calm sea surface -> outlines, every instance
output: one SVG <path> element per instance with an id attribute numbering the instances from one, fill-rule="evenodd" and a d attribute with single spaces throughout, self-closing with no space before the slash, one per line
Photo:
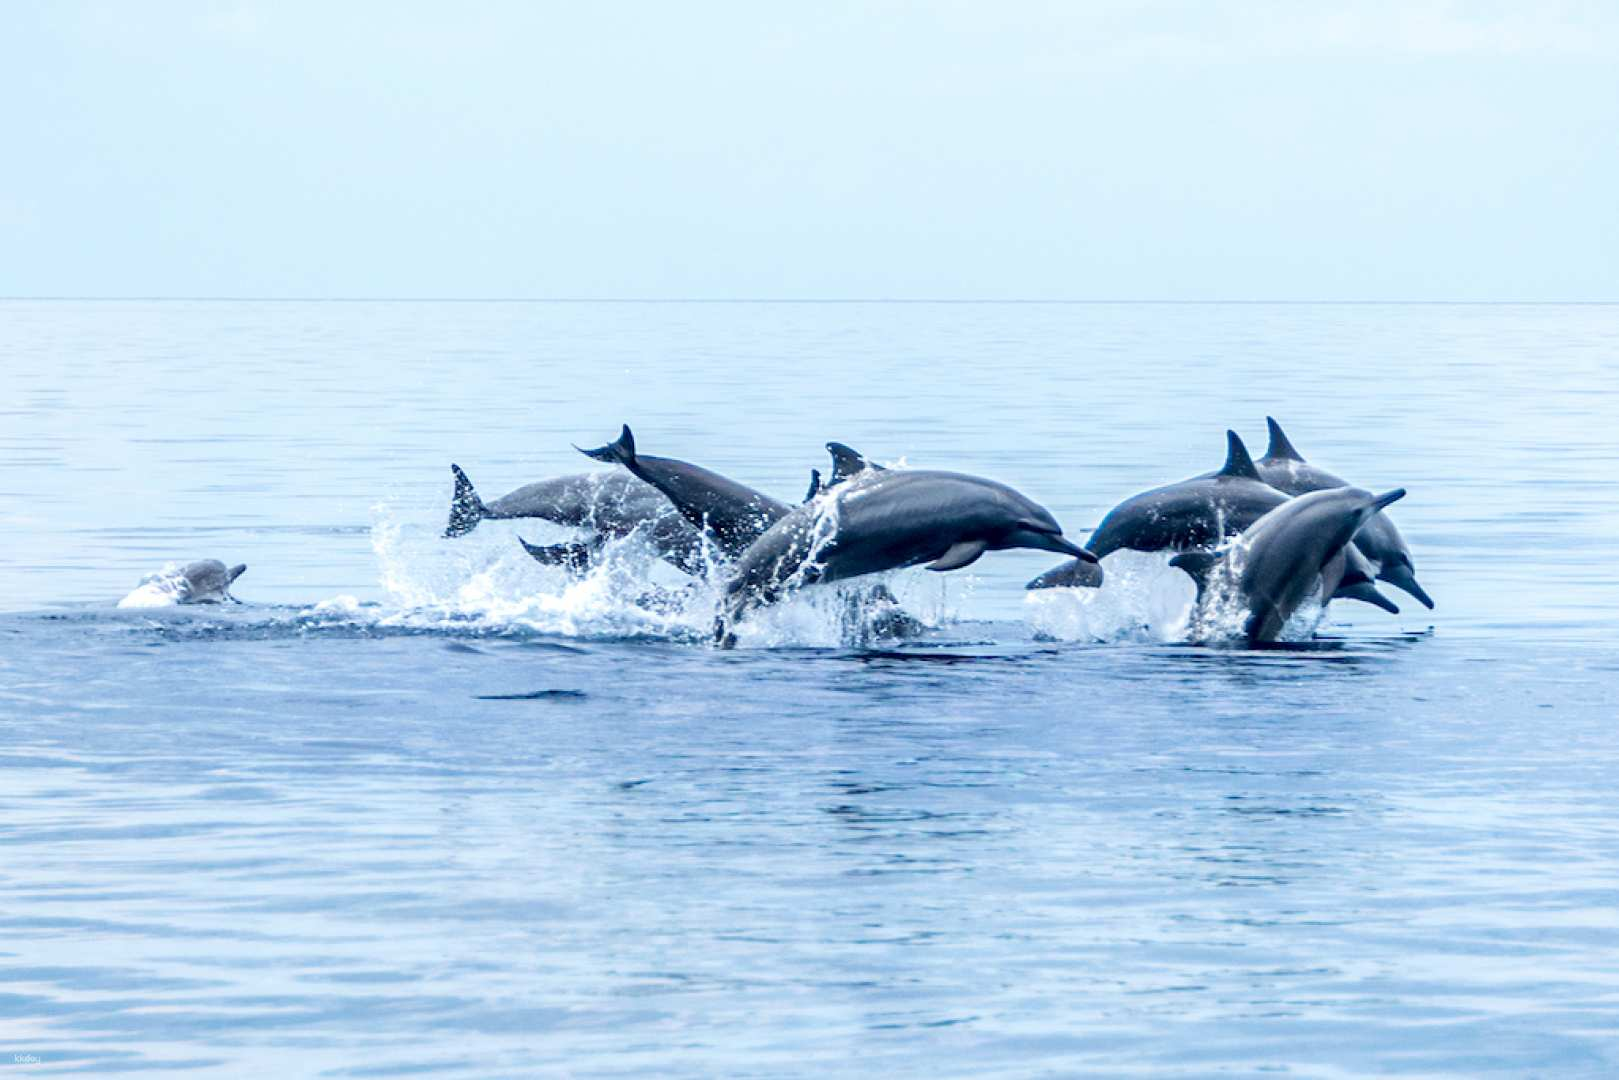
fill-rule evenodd
<path id="1" fill-rule="evenodd" d="M 1609 1076 L 1619 1071 L 1619 306 L 128 302 L 0 302 L 0 1064 L 38 1075 L 139 1071 L 204 1076 L 1207 1076 Z M 1102 593 L 1026 595 L 1022 582 L 1061 560 L 1035 552 L 993 553 L 961 574 L 898 573 L 889 584 L 931 628 L 920 639 L 871 645 L 849 638 L 835 595 L 795 600 L 725 654 L 703 644 L 709 608 L 673 615 L 636 604 L 624 567 L 575 583 L 527 559 L 515 541 L 567 536 L 535 522 L 487 522 L 463 540 L 442 540 L 454 460 L 490 499 L 532 479 L 594 467 L 570 447 L 607 442 L 627 420 L 644 452 L 691 459 L 794 502 L 834 438 L 884 461 L 980 473 L 1015 485 L 1080 536 L 1126 495 L 1219 466 L 1229 426 L 1261 453 L 1269 413 L 1308 457 L 1366 487 L 1410 489 L 1393 511 L 1438 610 L 1329 610 L 1313 648 L 1259 652 L 1186 646 L 1176 635 L 1190 585 L 1152 560 L 1125 565 Z M 250 564 L 230 608 L 118 609 L 117 602 L 165 564 L 211 557 Z"/>

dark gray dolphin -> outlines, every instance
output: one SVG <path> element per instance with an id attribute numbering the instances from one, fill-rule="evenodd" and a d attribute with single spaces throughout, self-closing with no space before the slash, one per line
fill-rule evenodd
<path id="1" fill-rule="evenodd" d="M 1086 542 L 1086 547 L 1100 558 L 1122 548 L 1148 552 L 1168 550 L 1183 551 L 1214 547 L 1227 537 L 1237 535 L 1289 497 L 1263 481 L 1240 437 L 1228 430 L 1228 454 L 1222 469 L 1135 495 L 1111 510 Z M 1029 581 L 1027 589 L 1073 586 L 1096 587 L 1103 581 L 1101 568 L 1075 559 Z"/>
<path id="2" fill-rule="evenodd" d="M 525 485 L 487 505 L 482 502 L 464 471 L 452 464 L 455 486 L 445 537 L 463 537 L 485 519 L 537 518 L 566 526 L 591 530 L 601 537 L 622 537 L 642 528 L 654 551 L 687 574 L 703 573 L 700 536 L 656 488 L 621 470 L 564 475 Z M 524 541 L 524 547 L 542 563 L 572 563 L 569 559 L 543 557 L 535 551 L 558 553 L 565 547 L 577 554 L 586 549 L 576 544 L 537 549 Z M 593 553 L 601 544 L 593 543 L 587 549 Z"/>
<path id="3" fill-rule="evenodd" d="M 221 561 L 214 559 L 191 562 L 178 572 L 176 602 L 180 604 L 208 604 L 226 602 L 240 602 L 228 592 L 229 586 L 248 569 L 244 563 L 229 568 Z"/>
<path id="4" fill-rule="evenodd" d="M 631 430 L 625 425 L 617 441 L 595 449 L 578 448 L 587 456 L 600 461 L 621 463 L 636 477 L 662 492 L 690 525 L 706 533 L 724 554 L 734 557 L 742 553 L 769 528 L 788 514 L 790 507 L 755 490 L 702 467 L 679 460 L 638 454 Z"/>
<path id="5" fill-rule="evenodd" d="M 716 626 L 716 640 L 723 646 L 734 644 L 734 624 L 751 608 L 776 601 L 793 588 L 926 563 L 931 570 L 946 571 L 968 566 L 987 551 L 1021 548 L 1054 551 L 1093 561 L 1094 555 L 1063 537 L 1061 528 L 1048 511 L 1011 488 L 983 478 L 934 470 L 869 470 L 779 520 L 741 556 L 726 583 Z"/>
<path id="6" fill-rule="evenodd" d="M 1250 645 L 1274 641 L 1297 608 L 1314 594 L 1330 597 L 1340 586 L 1350 562 L 1343 552 L 1361 527 L 1380 510 L 1404 496 L 1404 488 L 1377 495 L 1360 489 L 1344 487 L 1311 492 L 1285 503 L 1263 517 L 1220 552 L 1190 552 L 1177 555 L 1170 563 L 1191 575 L 1198 588 L 1197 620 L 1206 624 L 1218 617 L 1218 609 L 1227 603 L 1238 603 L 1244 611 L 1244 635 Z"/>
<path id="7" fill-rule="evenodd" d="M 1376 568 L 1376 577 L 1406 592 L 1432 610 L 1436 604 L 1416 580 L 1410 549 L 1388 515 L 1379 513 L 1356 535 L 1355 544 Z M 1293 446 L 1275 419 L 1268 416 L 1269 442 L 1265 456 L 1257 464 L 1260 474 L 1268 484 L 1292 495 L 1349 486 L 1348 482 L 1307 462 Z"/>

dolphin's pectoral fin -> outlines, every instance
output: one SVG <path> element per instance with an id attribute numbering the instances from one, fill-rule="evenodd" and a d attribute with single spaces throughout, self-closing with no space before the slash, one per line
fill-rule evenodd
<path id="1" fill-rule="evenodd" d="M 970 565 L 982 556 L 988 548 L 987 540 L 965 540 L 952 545 L 946 552 L 933 562 L 927 564 L 926 569 L 941 572 L 959 569 Z"/>
<path id="2" fill-rule="evenodd" d="M 824 489 L 820 472 L 816 469 L 811 469 L 811 479 L 807 493 L 803 500 L 804 504 L 811 501 Z"/>
<path id="3" fill-rule="evenodd" d="M 1399 614 L 1399 608 L 1370 582 L 1364 581 L 1352 584 L 1342 585 L 1334 592 L 1332 599 L 1357 600 L 1380 608 L 1392 614 Z"/>

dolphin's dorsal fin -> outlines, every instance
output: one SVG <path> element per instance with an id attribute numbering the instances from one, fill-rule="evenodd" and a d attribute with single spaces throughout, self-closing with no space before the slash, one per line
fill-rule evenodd
<path id="1" fill-rule="evenodd" d="M 1269 441 L 1264 458 L 1304 462 L 1304 458 L 1292 445 L 1276 420 L 1268 415 L 1266 419 L 1269 435 Z"/>
<path id="2" fill-rule="evenodd" d="M 1241 439 L 1234 431 L 1228 430 L 1228 456 L 1223 466 L 1216 475 L 1224 477 L 1238 477 L 1256 480 L 1262 479 L 1247 449 Z"/>
<path id="3" fill-rule="evenodd" d="M 1209 575 L 1221 558 L 1220 553 L 1209 551 L 1192 551 L 1179 554 L 1171 559 L 1169 565 L 1184 571 L 1192 578 L 1197 589 L 1197 595 L 1201 599 L 1207 585 Z"/>
<path id="4" fill-rule="evenodd" d="M 841 483 L 867 469 L 881 470 L 881 466 L 872 465 L 857 451 L 844 444 L 836 442 L 830 442 L 825 445 L 833 460 L 834 468 L 829 486 Z"/>
<path id="5" fill-rule="evenodd" d="M 933 562 L 927 565 L 926 569 L 941 572 L 962 568 L 974 562 L 984 554 L 988 546 L 985 540 L 963 540 L 952 545 L 946 552 Z"/>
<path id="6" fill-rule="evenodd" d="M 226 577 L 226 585 L 231 584 L 247 570 L 247 564 L 239 564 L 227 570 Z"/>
<path id="7" fill-rule="evenodd" d="M 621 435 L 616 441 L 594 449 L 587 449 L 576 447 L 582 453 L 595 460 L 611 463 L 618 463 L 633 468 L 636 460 L 636 450 L 634 437 L 627 424 L 622 426 Z"/>
<path id="8" fill-rule="evenodd" d="M 811 474 L 811 478 L 808 490 L 803 500 L 804 504 L 812 501 L 823 489 L 823 487 L 821 475 L 817 469 L 812 469 Z"/>

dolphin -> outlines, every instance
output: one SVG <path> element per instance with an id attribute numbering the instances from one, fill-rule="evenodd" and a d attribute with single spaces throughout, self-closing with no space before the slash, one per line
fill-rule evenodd
<path id="1" fill-rule="evenodd" d="M 240 603 L 229 591 L 229 587 L 248 568 L 244 563 L 231 567 L 216 559 L 206 559 L 192 562 L 178 569 L 150 576 L 142 582 L 143 586 L 155 587 L 159 596 L 171 596 L 174 604 L 197 604 Z M 151 606 L 149 602 L 137 606 Z"/>
<path id="2" fill-rule="evenodd" d="M 1379 513 L 1366 524 L 1356 536 L 1355 544 L 1376 568 L 1376 578 L 1385 581 L 1409 594 L 1431 610 L 1436 604 L 1416 580 L 1411 552 L 1388 515 Z M 1348 482 L 1307 462 L 1293 446 L 1275 419 L 1267 416 L 1269 442 L 1265 456 L 1257 462 L 1257 468 L 1266 482 L 1292 495 L 1333 488 L 1348 487 Z"/>
<path id="3" fill-rule="evenodd" d="M 229 567 L 221 561 L 214 558 L 190 563 L 179 571 L 179 589 L 177 604 L 208 604 L 226 602 L 240 603 L 228 590 L 230 585 L 248 569 L 244 563 Z"/>
<path id="4" fill-rule="evenodd" d="M 625 424 L 617 441 L 594 449 L 575 448 L 595 460 L 622 464 L 636 477 L 660 491 L 691 526 L 706 534 L 725 555 L 733 557 L 740 555 L 771 526 L 789 514 L 790 507 L 755 490 L 699 466 L 679 460 L 638 454 L 631 429 Z"/>
<path id="5" fill-rule="evenodd" d="M 1227 431 L 1228 455 L 1221 469 L 1133 496 L 1112 509 L 1086 541 L 1086 547 L 1100 558 L 1122 548 L 1148 552 L 1165 550 L 1182 551 L 1213 547 L 1229 536 L 1237 535 L 1288 498 L 1288 494 L 1264 482 L 1244 444 L 1235 431 Z M 1076 559 L 1038 576 L 1027 584 L 1028 590 L 1065 586 L 1099 587 L 1103 579 L 1101 568 Z"/>
<path id="6" fill-rule="evenodd" d="M 1093 562 L 1096 556 L 1063 537 L 1061 528 L 1048 511 L 1011 488 L 986 479 L 953 472 L 908 469 L 866 471 L 778 520 L 738 559 L 725 585 L 714 638 L 723 647 L 734 645 L 734 625 L 753 607 L 775 602 L 794 588 L 926 563 L 928 569 L 942 572 L 969 566 L 987 551 L 1021 548 L 1054 551 Z"/>
<path id="7" fill-rule="evenodd" d="M 1235 600 L 1244 608 L 1244 635 L 1250 646 L 1275 641 L 1290 616 L 1315 593 L 1329 598 L 1340 586 L 1351 564 L 1344 552 L 1360 528 L 1377 512 L 1406 495 L 1403 488 L 1376 495 L 1358 488 L 1342 487 L 1311 492 L 1287 502 L 1262 517 L 1220 552 L 1188 552 L 1175 556 L 1170 564 L 1190 574 L 1198 588 L 1197 620 L 1207 625 L 1224 603 Z"/>
<path id="8" fill-rule="evenodd" d="M 657 489 L 620 470 L 558 476 L 523 486 L 487 505 L 480 499 L 464 471 L 452 463 L 455 486 L 445 538 L 466 536 L 484 519 L 536 518 L 597 533 L 596 541 L 588 546 L 589 554 L 599 550 L 602 537 L 623 537 L 644 526 L 652 548 L 664 559 L 685 572 L 696 575 L 704 571 L 700 537 Z M 525 548 L 541 562 L 566 564 L 582 570 L 589 562 L 577 558 L 588 549 L 576 544 L 537 549 L 523 541 Z M 573 552 L 566 558 L 560 557 L 563 547 Z M 534 553 L 551 551 L 550 559 Z"/>

